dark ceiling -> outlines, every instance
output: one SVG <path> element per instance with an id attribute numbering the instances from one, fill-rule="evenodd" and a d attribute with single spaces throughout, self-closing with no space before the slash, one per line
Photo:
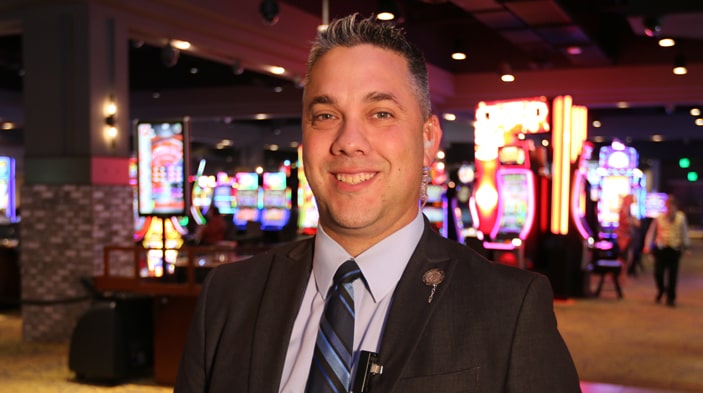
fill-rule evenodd
<path id="1" fill-rule="evenodd" d="M 396 0 L 400 17 L 395 23 L 404 28 L 408 36 L 426 55 L 428 62 L 455 75 L 476 73 L 497 72 L 502 63 L 509 63 L 514 71 L 548 69 L 578 69 L 639 64 L 672 64 L 676 56 L 685 56 L 689 62 L 703 63 L 703 1 L 696 0 Z M 258 86 L 295 88 L 295 82 L 252 71 L 235 72 L 232 65 L 196 57 L 182 51 L 176 65 L 167 68 L 161 59 L 163 49 L 132 40 L 129 51 L 129 82 L 131 91 L 163 91 L 168 89 L 224 86 Z M 22 54 L 21 35 L 0 37 L 0 89 L 18 91 L 22 89 Z M 382 1 L 329 0 L 329 17 L 333 18 L 355 12 L 365 15 L 376 14 Z M 657 45 L 657 40 L 644 34 L 645 21 L 657 21 L 661 29 L 659 35 L 675 37 L 677 44 L 672 48 L 662 48 Z M 322 19 L 322 0 L 279 0 L 280 2 Z M 451 60 L 450 55 L 456 45 L 462 45 L 469 58 L 462 61 Z M 687 109 L 659 107 L 636 109 L 651 114 Z M 567 53 L 577 47 L 581 53 L 576 55 Z M 703 104 L 703 98 L 689 105 Z M 298 119 L 278 119 L 296 123 Z M 613 97 L 613 108 L 618 99 Z"/>

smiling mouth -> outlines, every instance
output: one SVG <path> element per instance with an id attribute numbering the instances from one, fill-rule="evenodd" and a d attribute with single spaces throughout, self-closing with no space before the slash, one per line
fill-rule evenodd
<path id="1" fill-rule="evenodd" d="M 347 184 L 355 185 L 361 183 L 370 179 L 374 177 L 376 173 L 358 173 L 354 174 L 337 174 L 336 179 L 341 182 Z"/>

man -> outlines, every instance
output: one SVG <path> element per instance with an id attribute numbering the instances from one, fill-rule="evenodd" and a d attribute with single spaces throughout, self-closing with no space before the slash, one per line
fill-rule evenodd
<path id="1" fill-rule="evenodd" d="M 579 381 L 571 357 L 558 331 L 552 308 L 552 292 L 546 277 L 486 261 L 468 248 L 435 234 L 419 210 L 424 168 L 430 166 L 440 145 L 441 131 L 437 117 L 431 114 L 427 74 L 423 56 L 396 28 L 354 15 L 332 22 L 312 46 L 303 98 L 303 155 L 305 172 L 317 202 L 320 217 L 318 234 L 314 238 L 278 248 L 246 261 L 225 265 L 212 272 L 203 287 L 175 386 L 175 392 L 311 392 L 339 377 L 340 391 L 401 392 L 579 392 Z M 323 364 L 320 334 L 329 329 L 326 299 L 330 304 L 341 286 L 353 288 L 345 304 L 354 311 L 352 362 L 338 369 Z M 337 268 L 351 258 L 364 276 L 349 283 L 334 284 L 334 292 L 328 295 Z M 373 362 L 360 364 L 362 350 L 372 353 Z M 314 374 L 325 374 L 321 383 Z"/>
<path id="2" fill-rule="evenodd" d="M 690 242 L 685 214 L 679 210 L 674 196 L 669 194 L 666 201 L 666 212 L 656 217 L 648 229 L 645 239 L 644 254 L 653 253 L 655 264 L 654 274 L 657 291 L 655 300 L 658 304 L 666 292 L 666 302 L 668 306 L 675 307 L 676 294 L 679 263 L 683 252 L 690 248 Z"/>

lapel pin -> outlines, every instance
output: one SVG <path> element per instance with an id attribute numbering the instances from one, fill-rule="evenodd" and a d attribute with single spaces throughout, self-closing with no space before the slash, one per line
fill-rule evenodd
<path id="1" fill-rule="evenodd" d="M 424 284 L 432 287 L 431 292 L 428 298 L 428 303 L 432 302 L 437 287 L 443 280 L 445 275 L 443 269 L 434 268 L 425 272 L 422 279 Z"/>

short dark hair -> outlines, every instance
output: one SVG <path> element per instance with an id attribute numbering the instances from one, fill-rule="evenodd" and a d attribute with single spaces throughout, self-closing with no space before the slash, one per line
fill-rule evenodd
<path id="1" fill-rule="evenodd" d="M 351 47 L 362 44 L 368 44 L 395 52 L 407 60 L 409 70 L 412 76 L 413 89 L 416 95 L 424 116 L 428 119 L 431 114 L 431 103 L 429 89 L 429 79 L 424 56 L 420 50 L 406 38 L 404 30 L 389 23 L 378 21 L 373 15 L 366 18 L 360 18 L 358 12 L 342 18 L 333 20 L 326 29 L 319 32 L 317 37 L 314 41 L 308 58 L 306 83 L 309 79 L 310 71 L 320 58 L 330 50 L 336 47 Z"/>

